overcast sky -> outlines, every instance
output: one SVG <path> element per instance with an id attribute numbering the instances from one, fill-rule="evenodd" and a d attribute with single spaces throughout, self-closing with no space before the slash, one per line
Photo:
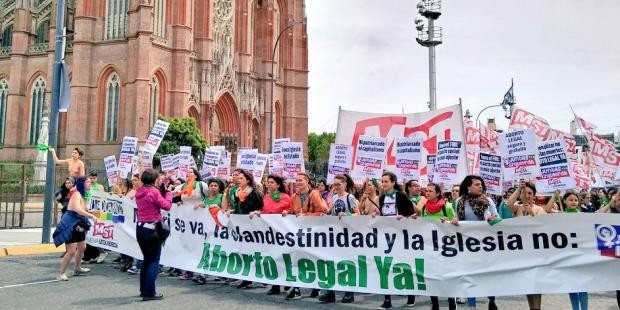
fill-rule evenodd
<path id="1" fill-rule="evenodd" d="M 464 1 L 451 0 L 442 2 L 442 15 L 436 23 L 443 28 L 444 43 L 437 47 L 437 102 L 439 108 L 458 103 L 459 96 L 463 101 L 463 110 L 469 109 L 474 116 L 485 106 L 499 103 L 514 77 L 516 99 L 518 106 L 547 119 L 553 127 L 568 132 L 572 115 L 569 105 L 573 106 L 577 114 L 599 126 L 599 133 L 619 132 L 620 122 L 620 0 L 581 1 L 569 0 L 522 0 L 498 1 L 494 0 Z M 428 110 L 428 49 L 416 44 L 414 22 L 417 13 L 415 0 L 360 1 L 356 0 L 306 0 L 309 43 L 309 130 L 313 132 L 336 131 L 338 105 L 345 109 L 370 112 L 401 113 L 401 106 L 408 113 Z M 495 116 L 499 127 L 507 127 L 501 108 L 496 108 L 482 113 L 481 120 Z"/>

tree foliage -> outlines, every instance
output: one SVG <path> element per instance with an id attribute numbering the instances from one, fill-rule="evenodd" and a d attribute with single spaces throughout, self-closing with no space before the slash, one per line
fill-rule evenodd
<path id="1" fill-rule="evenodd" d="M 310 162 L 323 161 L 327 161 L 329 158 L 330 144 L 335 142 L 336 133 L 332 133 L 324 132 L 320 134 L 314 133 L 310 133 L 308 137 L 308 156 Z"/>
<path id="2" fill-rule="evenodd" d="M 179 118 L 171 117 L 160 117 L 160 119 L 170 123 L 170 125 L 159 147 L 154 159 L 154 164 L 158 165 L 159 161 L 160 155 L 169 154 L 177 154 L 180 150 L 180 146 L 192 146 L 192 156 L 196 159 L 202 158 L 205 149 L 208 145 L 208 143 L 203 137 L 194 119 L 190 117 Z"/>

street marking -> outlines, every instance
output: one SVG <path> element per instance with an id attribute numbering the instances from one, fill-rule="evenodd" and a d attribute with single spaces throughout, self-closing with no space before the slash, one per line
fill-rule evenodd
<path id="1" fill-rule="evenodd" d="M 46 281 L 41 281 L 28 283 L 11 285 L 4 286 L 0 286 L 0 289 L 12 288 L 16 287 L 20 287 L 32 285 L 49 283 L 58 282 L 60 281 L 58 280 L 48 280 Z"/>

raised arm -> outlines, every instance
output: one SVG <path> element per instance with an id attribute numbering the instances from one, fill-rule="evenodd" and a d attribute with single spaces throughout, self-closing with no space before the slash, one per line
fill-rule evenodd
<path id="1" fill-rule="evenodd" d="M 557 190 L 556 191 L 551 197 L 544 208 L 546 213 L 553 213 L 555 209 L 554 207 L 556 202 L 560 201 L 559 196 L 560 192 L 561 191 Z M 563 211 L 563 207 L 561 203 L 560 204 L 560 211 L 564 212 Z"/>
<path id="2" fill-rule="evenodd" d="M 69 163 L 69 159 L 60 160 L 57 156 L 55 149 L 50 147 L 50 148 L 47 149 L 51 152 L 53 160 L 54 160 L 55 164 L 67 164 Z M 84 175 L 83 173 L 82 175 Z"/>
<path id="3" fill-rule="evenodd" d="M 506 203 L 506 204 L 513 213 L 515 213 L 518 211 L 518 207 L 515 204 L 525 186 L 525 181 L 521 180 L 519 184 L 519 187 L 511 195 Z"/>

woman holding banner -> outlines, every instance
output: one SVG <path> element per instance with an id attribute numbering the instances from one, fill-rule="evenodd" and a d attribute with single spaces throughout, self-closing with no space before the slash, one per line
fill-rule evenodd
<path id="1" fill-rule="evenodd" d="M 458 226 L 458 218 L 455 218 L 454 211 L 451 206 L 447 205 L 444 199 L 441 199 L 441 189 L 439 185 L 435 183 L 429 183 L 426 190 L 426 196 L 427 200 L 420 213 L 420 217 L 435 219 L 445 222 L 447 221 L 454 225 Z M 437 296 L 431 296 L 432 310 L 439 310 L 439 301 Z M 456 310 L 456 298 L 448 298 L 449 310 Z"/>
<path id="2" fill-rule="evenodd" d="M 333 185 L 335 190 L 331 198 L 328 211 L 328 215 L 341 217 L 346 215 L 359 214 L 358 201 L 352 193 L 355 193 L 353 180 L 347 174 L 339 174 L 334 177 Z M 319 301 L 325 303 L 330 303 L 335 302 L 335 291 L 330 290 L 325 292 L 319 297 Z M 344 303 L 350 303 L 354 302 L 354 292 L 345 292 L 341 302 Z"/>
<path id="3" fill-rule="evenodd" d="M 159 231 L 163 231 L 163 218 L 160 212 L 163 210 L 169 211 L 171 208 L 172 194 L 167 191 L 163 197 L 155 182 L 159 179 L 159 173 L 153 169 L 147 169 L 142 173 L 141 178 L 142 187 L 138 189 L 136 194 L 137 216 L 137 222 L 136 235 L 138 243 L 144 257 L 142 267 L 140 271 L 140 288 L 141 296 L 144 301 L 163 299 L 163 295 L 156 293 L 155 283 L 159 270 L 159 263 L 161 252 L 162 239 L 163 235 L 160 235 Z"/>
<path id="4" fill-rule="evenodd" d="M 234 213 L 248 215 L 254 211 L 260 211 L 263 207 L 263 200 L 262 196 L 256 188 L 255 186 L 254 179 L 251 173 L 242 169 L 237 169 L 238 174 L 236 178 L 238 184 L 238 188 L 234 192 L 233 200 L 235 208 Z M 244 280 L 236 287 L 239 289 L 246 288 L 253 283 L 250 281 Z M 233 210 L 230 209 L 226 211 L 227 215 L 233 214 Z"/>
<path id="5" fill-rule="evenodd" d="M 536 196 L 536 186 L 532 183 L 521 180 L 517 189 L 510 197 L 507 204 L 510 208 L 517 207 L 516 216 L 537 216 L 547 214 L 544 208 L 535 204 L 534 200 Z M 534 310 L 541 309 L 542 294 L 528 294 L 527 298 L 530 310 Z M 516 202 L 518 198 L 522 199 L 520 203 Z"/>
<path id="6" fill-rule="evenodd" d="M 486 187 L 483 180 L 480 176 L 472 175 L 467 175 L 459 186 L 460 194 L 459 199 L 455 202 L 458 221 L 486 221 L 492 225 L 502 220 L 498 216 L 497 208 L 494 201 L 486 195 Z M 495 296 L 489 296 L 489 310 L 497 310 L 498 308 L 495 302 Z M 469 297 L 466 302 L 471 309 L 476 309 L 476 298 Z"/>
<path id="7" fill-rule="evenodd" d="M 272 174 L 267 177 L 265 185 L 266 185 L 267 192 L 263 199 L 263 208 L 259 211 L 253 211 L 249 213 L 249 217 L 257 216 L 259 217 L 263 214 L 281 214 L 284 216 L 290 212 L 291 212 L 290 197 L 286 192 L 283 178 Z M 266 295 L 273 295 L 280 294 L 281 290 L 279 285 L 273 285 Z"/>
<path id="8" fill-rule="evenodd" d="M 379 199 L 379 203 L 378 214 L 382 216 L 393 216 L 398 220 L 403 218 L 412 216 L 416 213 L 414 207 L 413 201 L 406 194 L 401 191 L 400 187 L 397 183 L 397 178 L 395 174 L 386 170 L 381 177 L 381 185 L 383 192 Z M 392 309 L 391 295 L 384 295 L 384 302 L 377 309 Z M 408 295 L 406 306 L 412 308 L 415 304 L 416 295 Z M 419 193 L 419 184 L 415 182 L 418 187 L 417 193 Z M 409 184 L 415 184 L 411 182 L 406 183 L 409 188 Z M 426 203 L 426 199 L 418 201 Z M 376 216 L 376 212 L 371 215 Z"/>
<path id="9" fill-rule="evenodd" d="M 310 179 L 307 174 L 302 172 L 297 174 L 295 184 L 297 191 L 291 199 L 291 206 L 292 214 L 299 216 L 323 216 L 327 211 L 327 204 L 322 198 L 320 193 L 316 190 L 312 190 L 310 183 Z M 289 293 L 286 298 L 289 299 L 297 299 L 301 298 L 300 289 L 295 287 Z M 319 289 L 313 289 L 309 298 L 317 298 L 319 294 Z M 282 212 L 283 216 L 287 216 L 287 212 Z M 335 295 L 333 300 L 324 302 L 335 302 Z"/>

